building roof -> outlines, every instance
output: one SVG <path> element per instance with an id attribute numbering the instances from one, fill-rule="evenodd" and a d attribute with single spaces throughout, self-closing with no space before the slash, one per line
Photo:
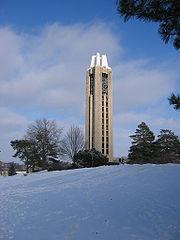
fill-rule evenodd
<path id="1" fill-rule="evenodd" d="M 105 67 L 110 68 L 108 65 L 108 62 L 106 54 L 100 55 L 100 53 L 96 53 L 98 54 L 92 56 L 91 60 L 91 64 L 90 66 L 91 68 L 97 66 Z"/>

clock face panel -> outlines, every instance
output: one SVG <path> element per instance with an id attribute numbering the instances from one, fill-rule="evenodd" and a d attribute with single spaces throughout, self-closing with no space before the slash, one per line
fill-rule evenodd
<path id="1" fill-rule="evenodd" d="M 107 96 L 108 92 L 108 74 L 102 73 L 102 94 L 106 94 Z"/>

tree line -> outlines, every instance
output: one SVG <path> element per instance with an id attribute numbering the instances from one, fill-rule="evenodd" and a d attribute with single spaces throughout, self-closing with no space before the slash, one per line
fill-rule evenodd
<path id="1" fill-rule="evenodd" d="M 17 157 L 26 165 L 26 172 L 46 169 L 50 171 L 85 167 L 95 167 L 103 165 L 108 165 L 110 164 L 107 157 L 95 149 L 88 150 L 84 149 L 85 143 L 83 131 L 79 127 L 72 125 L 64 134 L 63 128 L 58 127 L 55 121 L 51 121 L 46 119 L 40 119 L 29 125 L 23 138 L 19 140 L 17 139 L 11 141 L 11 145 L 15 152 L 13 157 Z M 152 163 L 156 164 L 169 163 L 180 163 L 180 140 L 171 130 L 165 129 L 161 129 L 159 134 L 156 139 L 155 136 L 146 123 L 142 122 L 138 126 L 134 134 L 129 137 L 132 139 L 132 145 L 130 146 L 127 163 L 132 164 L 139 164 Z M 63 158 L 67 157 L 72 160 L 71 163 L 58 160 L 63 157 Z"/>
<path id="2" fill-rule="evenodd" d="M 155 136 L 146 123 L 142 122 L 142 123 L 138 125 L 138 127 L 135 132 L 135 134 L 130 136 L 132 140 L 132 144 L 129 150 L 128 159 L 128 163 L 132 164 L 135 163 L 139 164 L 150 163 L 155 163 L 159 164 L 168 163 L 180 163 L 180 141 L 177 135 L 173 134 L 175 133 L 170 130 L 166 129 L 161 129 L 159 134 L 156 139 Z"/>
<path id="3" fill-rule="evenodd" d="M 158 32 L 165 43 L 171 43 L 177 51 L 180 49 L 180 1 L 176 0 L 119 0 L 116 2 L 117 6 L 117 10 L 120 16 L 125 22 L 131 20 L 137 19 L 146 23 L 150 22 L 157 23 L 159 26 Z M 171 131 L 167 129 L 162 129 L 156 140 L 154 134 L 145 123 L 141 123 L 136 130 L 135 134 L 131 136 L 132 140 L 132 145 L 130 148 L 128 157 L 129 159 L 129 163 L 154 163 L 179 162 L 180 156 L 180 149 L 179 140 L 177 136 Z M 180 110 L 180 95 L 172 93 L 168 100 L 169 100 L 169 104 L 173 106 L 175 110 Z"/>
<path id="4" fill-rule="evenodd" d="M 84 148 L 84 136 L 82 130 L 76 126 L 71 126 L 69 130 L 63 135 L 63 128 L 59 128 L 57 124 L 54 120 L 41 119 L 36 121 L 29 125 L 23 138 L 21 139 L 16 139 L 10 142 L 11 146 L 15 151 L 14 157 L 18 157 L 26 166 L 26 170 L 27 174 L 30 170 L 34 171 L 39 168 L 44 169 L 48 169 L 49 162 L 56 163 L 61 156 L 67 156 L 73 160 L 75 154 Z"/>
<path id="5" fill-rule="evenodd" d="M 28 126 L 26 133 L 22 139 L 16 139 L 10 142 L 11 145 L 15 152 L 13 157 L 17 157 L 25 164 L 26 168 L 26 172 L 39 170 L 43 169 L 54 170 L 70 169 L 74 168 L 87 167 L 94 167 L 107 164 L 108 160 L 106 156 L 99 152 L 95 149 L 87 150 L 84 149 L 85 143 L 83 131 L 79 127 L 72 125 L 64 134 L 63 128 L 58 127 L 55 121 L 51 121 L 46 119 L 37 120 Z M 72 163 L 60 161 L 61 157 L 71 159 Z"/>

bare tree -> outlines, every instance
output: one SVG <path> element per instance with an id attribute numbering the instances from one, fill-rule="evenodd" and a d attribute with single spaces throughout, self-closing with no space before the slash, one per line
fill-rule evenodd
<path id="1" fill-rule="evenodd" d="M 74 157 L 79 151 L 84 149 L 84 136 L 83 132 L 79 127 L 72 125 L 65 135 L 62 141 L 61 142 L 61 150 L 62 154 L 66 155 L 72 159 L 74 162 Z"/>
<path id="2" fill-rule="evenodd" d="M 56 122 L 54 121 L 49 120 L 45 119 L 39 119 L 41 120 L 37 120 L 29 126 L 26 133 L 25 138 L 26 139 L 34 143 L 35 143 L 38 154 L 39 155 L 41 159 L 43 164 L 46 164 L 48 156 L 50 156 L 56 158 L 60 153 L 60 144 L 62 132 L 62 128 L 58 128 Z"/>

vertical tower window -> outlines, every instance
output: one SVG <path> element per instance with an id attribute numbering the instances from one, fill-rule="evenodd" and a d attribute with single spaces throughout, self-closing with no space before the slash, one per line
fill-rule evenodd
<path id="1" fill-rule="evenodd" d="M 92 73 L 90 76 L 90 94 L 93 95 L 94 93 L 94 77 Z"/>
<path id="2" fill-rule="evenodd" d="M 102 73 L 102 94 L 106 94 L 107 96 L 108 92 L 108 74 L 104 73 Z"/>

